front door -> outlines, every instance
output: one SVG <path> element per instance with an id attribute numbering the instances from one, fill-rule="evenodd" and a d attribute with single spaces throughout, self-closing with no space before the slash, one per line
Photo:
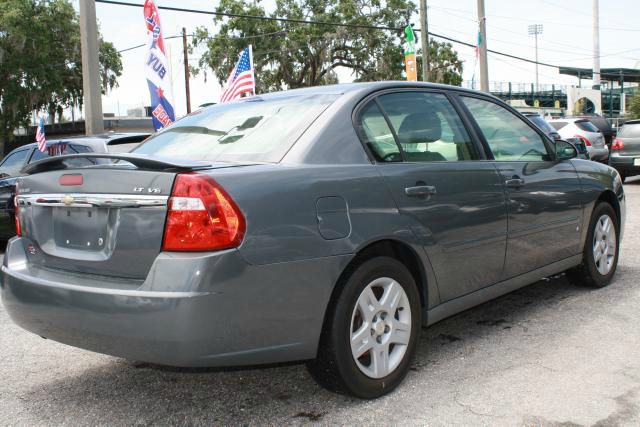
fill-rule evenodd
<path id="1" fill-rule="evenodd" d="M 413 90 L 382 94 L 363 108 L 359 116 L 360 131 L 377 161 L 380 173 L 385 177 L 399 210 L 405 217 L 426 251 L 436 277 L 441 301 L 446 301 L 495 283 L 500 279 L 505 257 L 507 228 L 506 215 L 506 203 L 501 178 L 491 161 L 482 161 L 483 151 L 473 143 L 453 105 L 444 93 Z"/>
<path id="2" fill-rule="evenodd" d="M 467 96 L 460 96 L 462 101 L 477 124 L 495 160 L 495 165 L 502 178 L 508 198 L 508 232 L 507 255 L 502 279 L 507 279 L 580 253 L 580 235 L 582 208 L 580 199 L 581 188 L 577 173 L 570 161 L 557 161 L 552 144 L 526 121 L 504 107 L 486 99 Z"/>

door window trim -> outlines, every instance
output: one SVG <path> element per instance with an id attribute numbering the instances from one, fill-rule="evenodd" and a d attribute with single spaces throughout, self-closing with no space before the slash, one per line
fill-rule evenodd
<path id="1" fill-rule="evenodd" d="M 540 136 L 542 142 L 547 152 L 548 160 L 541 160 L 536 162 L 550 162 L 557 161 L 555 150 L 550 147 L 548 137 L 539 129 L 529 121 L 523 118 L 517 110 L 505 103 L 502 103 L 488 97 L 474 93 L 460 93 L 462 94 L 456 94 L 457 98 L 464 97 L 479 99 L 496 105 L 505 109 L 510 112 L 536 133 Z M 532 160 L 512 160 L 506 161 L 496 160 L 492 150 L 481 129 L 475 118 L 462 99 L 456 99 L 473 125 L 484 148 L 487 152 L 487 156 L 494 161 L 499 162 L 532 162 Z"/>
<path id="2" fill-rule="evenodd" d="M 392 93 L 410 92 L 413 93 L 434 93 L 444 95 L 451 105 L 461 122 L 463 129 L 467 132 L 474 155 L 478 158 L 471 160 L 457 160 L 457 162 L 471 162 L 493 160 L 492 155 L 488 158 L 481 139 L 479 139 L 476 130 L 469 127 L 475 122 L 470 122 L 466 116 L 467 110 L 461 108 L 453 95 L 456 90 L 452 90 L 433 88 L 425 88 L 416 87 L 412 88 L 390 88 L 379 90 L 368 95 L 359 102 L 354 109 L 352 115 L 352 124 L 361 143 L 372 164 L 427 164 L 432 162 L 427 161 L 421 162 L 405 160 L 405 155 L 396 132 L 385 110 L 378 99 L 381 96 Z M 402 161 L 396 162 L 378 162 L 366 143 L 366 135 L 363 135 L 359 124 L 360 113 L 365 107 L 369 105 L 369 102 L 374 102 L 382 114 L 387 124 L 390 129 L 400 153 Z"/>

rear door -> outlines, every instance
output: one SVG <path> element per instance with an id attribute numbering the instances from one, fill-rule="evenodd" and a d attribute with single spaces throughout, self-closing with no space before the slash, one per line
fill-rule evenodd
<path id="1" fill-rule="evenodd" d="M 360 110 L 358 120 L 360 133 L 376 160 L 380 173 L 385 177 L 400 212 L 408 217 L 414 233 L 423 245 L 436 275 L 441 301 L 449 300 L 497 282 L 503 269 L 507 231 L 505 197 L 500 177 L 492 162 L 482 161 L 484 155 L 473 142 L 456 110 L 445 93 L 414 90 L 406 90 L 382 94 L 370 101 Z"/>
<path id="2" fill-rule="evenodd" d="M 581 203 L 581 188 L 577 173 L 570 161 L 556 161 L 554 152 L 544 136 L 528 122 L 513 112 L 489 99 L 464 95 L 460 97 L 476 124 L 493 156 L 508 198 L 508 232 L 507 253 L 503 279 L 507 279 L 580 253 Z"/>

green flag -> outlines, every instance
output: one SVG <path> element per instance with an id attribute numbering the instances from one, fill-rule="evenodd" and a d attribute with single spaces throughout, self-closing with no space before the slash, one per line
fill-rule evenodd
<path id="1" fill-rule="evenodd" d="M 411 54 L 415 54 L 415 35 L 411 26 L 407 25 L 404 30 L 405 36 L 405 46 L 404 51 L 405 55 Z"/>

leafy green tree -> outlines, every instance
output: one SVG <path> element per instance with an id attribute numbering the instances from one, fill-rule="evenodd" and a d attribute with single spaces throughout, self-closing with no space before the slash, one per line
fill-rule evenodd
<path id="1" fill-rule="evenodd" d="M 217 29 L 213 33 L 203 26 L 197 30 L 191 46 L 207 46 L 198 67 L 212 69 L 222 85 L 236 62 L 238 53 L 249 44 L 253 45 L 257 89 L 259 93 L 283 89 L 337 83 L 336 69 L 340 67 L 351 70 L 355 81 L 366 81 L 402 79 L 404 70 L 403 37 L 402 31 L 383 30 L 374 28 L 352 28 L 327 25 L 313 25 L 301 23 L 216 16 L 214 20 Z M 274 10 L 268 14 L 258 1 L 232 0 L 222 0 L 216 10 L 225 13 L 264 16 L 290 19 L 402 28 L 417 9 L 412 0 L 342 0 L 337 2 L 326 0 L 276 0 Z M 457 83 L 453 73 L 461 74 L 460 62 L 455 72 L 441 66 L 457 59 L 451 46 L 432 42 L 432 60 L 443 82 Z M 440 59 L 441 54 L 449 55 L 444 59 Z"/>
<path id="2" fill-rule="evenodd" d="M 13 142 L 13 131 L 20 126 L 27 126 L 32 110 L 47 109 L 52 117 L 61 115 L 63 108 L 74 105 L 82 106 L 82 75 L 80 45 L 80 32 L 78 18 L 69 0 L 1 0 L 0 5 L 0 153 L 4 152 L 5 144 Z M 122 67 L 120 56 L 111 43 L 102 41 L 100 47 L 101 74 L 104 92 L 117 86 L 117 77 L 121 75 Z"/>
<path id="3" fill-rule="evenodd" d="M 630 117 L 631 118 L 635 119 L 640 118 L 640 94 L 636 94 L 629 102 L 627 108 L 628 113 Z"/>
<path id="4" fill-rule="evenodd" d="M 457 53 L 453 48 L 452 44 L 447 42 L 438 42 L 430 37 L 429 45 L 430 82 L 460 86 L 462 82 L 463 61 L 459 59 Z M 423 60 L 421 51 L 419 49 L 417 58 L 418 66 L 418 79 L 423 81 L 422 64 Z"/>

